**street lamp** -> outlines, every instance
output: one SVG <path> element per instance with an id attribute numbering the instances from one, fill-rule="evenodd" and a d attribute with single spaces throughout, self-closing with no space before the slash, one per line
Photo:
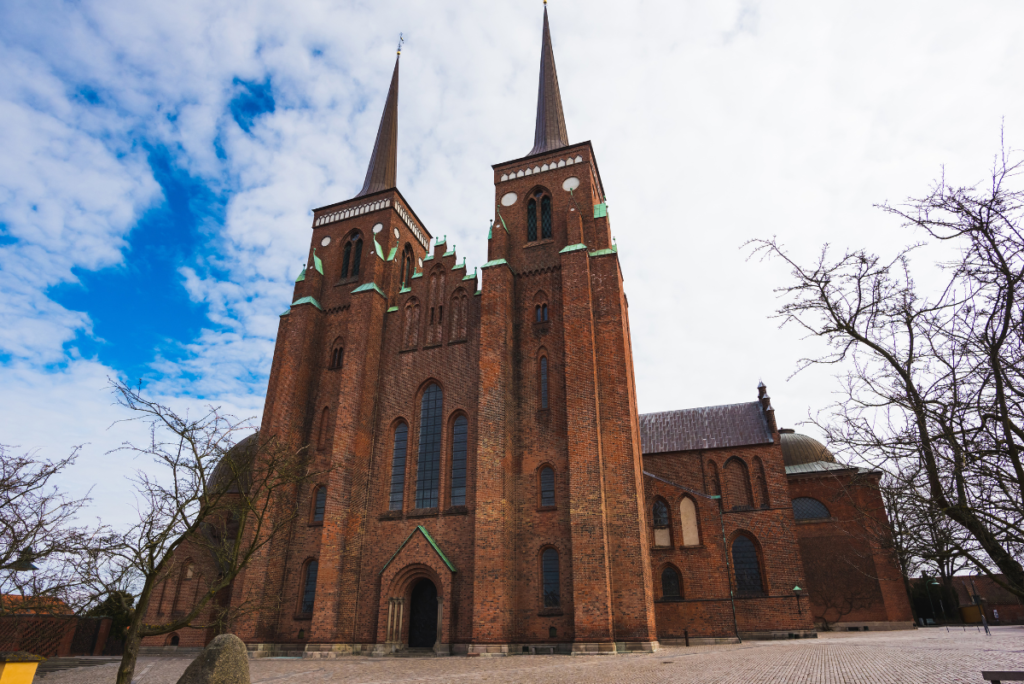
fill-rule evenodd
<path id="1" fill-rule="evenodd" d="M 940 608 L 943 614 L 944 620 L 948 617 L 945 610 L 943 601 L 941 595 L 940 591 L 939 603 L 940 601 Z M 938 581 L 935 581 L 930 584 L 936 586 L 941 586 Z"/>
<path id="2" fill-rule="evenodd" d="M 928 577 L 924 577 L 925 582 L 926 590 L 929 600 L 933 622 L 935 622 L 935 618 L 934 603 L 930 594 L 930 583 L 927 582 Z"/>
<path id="3" fill-rule="evenodd" d="M 793 589 L 797 599 L 798 607 L 798 614 L 802 616 L 802 610 L 800 604 L 800 599 L 802 588 L 797 585 Z"/>
<path id="4" fill-rule="evenodd" d="M 19 554 L 18 559 L 12 563 L 4 566 L 0 566 L 0 569 L 10 570 L 15 572 L 37 570 L 38 568 L 31 562 L 33 555 L 33 551 L 31 547 L 25 547 Z"/>

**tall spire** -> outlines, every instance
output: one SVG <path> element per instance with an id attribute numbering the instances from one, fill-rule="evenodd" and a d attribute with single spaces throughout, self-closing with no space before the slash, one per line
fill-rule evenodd
<path id="1" fill-rule="evenodd" d="M 401 43 L 399 43 L 398 55 L 374 147 L 363 186 L 357 197 L 396 187 L 398 102 L 399 70 Z"/>
<path id="2" fill-rule="evenodd" d="M 546 4 L 545 0 L 542 44 L 535 138 L 534 146 L 529 155 L 540 153 L 561 148 L 569 145 L 564 118 L 551 42 Z"/>

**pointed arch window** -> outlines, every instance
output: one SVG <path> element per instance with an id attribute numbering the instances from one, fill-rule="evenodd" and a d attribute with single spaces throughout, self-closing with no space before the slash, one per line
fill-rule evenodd
<path id="1" fill-rule="evenodd" d="M 671 540 L 669 510 L 665 501 L 659 498 L 655 500 L 652 511 L 652 516 L 654 531 L 654 545 L 657 547 L 667 547 L 671 546 Z"/>
<path id="2" fill-rule="evenodd" d="M 552 238 L 552 207 L 551 198 L 545 195 L 541 201 L 541 221 L 542 239 L 548 239 Z"/>
<path id="3" fill-rule="evenodd" d="M 412 277 L 414 273 L 414 256 L 411 247 L 407 244 L 404 249 L 401 263 L 400 280 L 401 289 L 410 287 Z"/>
<path id="4" fill-rule="evenodd" d="M 393 445 L 393 454 L 389 500 L 389 511 L 402 510 L 403 506 L 406 463 L 407 454 L 408 426 L 403 422 L 395 427 Z"/>
<path id="5" fill-rule="evenodd" d="M 541 507 L 555 507 L 555 481 L 553 467 L 545 466 L 539 470 L 540 494 L 540 503 Z"/>
<path id="6" fill-rule="evenodd" d="M 559 567 L 559 559 L 557 550 L 549 547 L 542 552 L 542 569 L 543 603 L 544 607 L 551 608 L 560 606 Z"/>
<path id="7" fill-rule="evenodd" d="M 412 349 L 418 347 L 420 318 L 420 307 L 417 299 L 410 299 L 405 306 L 405 314 L 404 349 Z"/>
<path id="8" fill-rule="evenodd" d="M 752 508 L 752 495 L 748 468 L 740 458 L 734 456 L 728 460 L 723 469 L 726 501 L 730 510 L 748 510 Z"/>
<path id="9" fill-rule="evenodd" d="M 699 527 L 696 504 L 693 499 L 688 496 L 681 499 L 680 506 L 681 523 L 683 542 L 683 546 L 700 546 L 700 540 Z"/>
<path id="10" fill-rule="evenodd" d="M 532 242 L 537 240 L 537 203 L 535 199 L 531 198 L 528 203 L 527 208 L 527 241 Z"/>
<path id="11" fill-rule="evenodd" d="M 341 278 L 355 277 L 359 275 L 362 248 L 363 242 L 360 233 L 356 232 L 351 235 L 343 250 L 343 254 Z"/>
<path id="12" fill-rule="evenodd" d="M 301 607 L 301 613 L 304 615 L 311 615 L 315 604 L 316 585 L 318 570 L 318 560 L 311 560 L 306 564 Z"/>
<path id="13" fill-rule="evenodd" d="M 679 574 L 673 567 L 669 566 L 664 569 L 661 576 L 662 590 L 662 598 L 667 600 L 678 599 L 682 598 Z"/>
<path id="14" fill-rule="evenodd" d="M 451 506 L 466 506 L 466 499 L 467 454 L 468 434 L 468 421 L 465 415 L 459 415 L 454 422 L 452 436 Z"/>
<path id="15" fill-rule="evenodd" d="M 540 385 L 540 406 L 542 410 L 548 409 L 549 405 L 548 378 L 548 360 L 546 356 L 542 356 L 540 359 L 539 375 Z"/>
<path id="16" fill-rule="evenodd" d="M 424 393 L 421 403 L 419 446 L 417 465 L 417 477 L 415 507 L 419 509 L 426 508 L 434 508 L 438 506 L 438 496 L 440 469 L 440 455 L 442 431 L 442 414 L 443 394 L 441 388 L 435 384 L 431 384 Z"/>
<path id="17" fill-rule="evenodd" d="M 343 367 L 344 355 L 344 349 L 340 342 L 336 342 L 332 351 L 331 360 L 329 368 L 333 370 L 339 370 Z"/>
<path id="18" fill-rule="evenodd" d="M 739 535 L 734 541 L 732 547 L 732 556 L 737 594 L 742 595 L 759 595 L 764 593 L 763 583 L 758 555 L 756 546 L 752 539 L 744 535 Z"/>
<path id="19" fill-rule="evenodd" d="M 326 504 L 326 486 L 320 486 L 315 489 L 312 516 L 312 523 L 322 523 L 324 519 Z"/>

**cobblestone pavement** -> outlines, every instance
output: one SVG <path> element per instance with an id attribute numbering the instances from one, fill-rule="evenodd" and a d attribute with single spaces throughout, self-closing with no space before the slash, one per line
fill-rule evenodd
<path id="1" fill-rule="evenodd" d="M 665 648 L 655 653 L 608 656 L 521 656 L 502 658 L 386 658 L 348 657 L 335 660 L 270 659 L 250 661 L 252 684 L 345 683 L 373 684 L 388 682 L 448 682 L 539 683 L 662 682 L 734 684 L 835 684 L 982 683 L 981 670 L 1024 670 L 1024 627 L 998 627 L 990 638 L 975 630 L 932 628 L 901 632 L 845 633 L 825 634 L 814 640 L 767 642 L 747 642 L 737 645 Z M 136 684 L 174 684 L 190 661 L 182 658 L 141 658 L 136 671 Z M 116 664 L 43 674 L 41 684 L 113 684 Z"/>

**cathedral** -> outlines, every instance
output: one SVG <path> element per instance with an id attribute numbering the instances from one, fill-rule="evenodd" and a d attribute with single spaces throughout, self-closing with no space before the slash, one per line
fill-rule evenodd
<path id="1" fill-rule="evenodd" d="M 885 516 L 876 486 L 880 473 L 842 465 L 816 440 L 778 427 L 766 386 L 752 384 L 747 402 L 643 415 L 638 413 L 627 299 L 595 149 L 589 141 L 572 143 L 566 131 L 546 7 L 543 22 L 535 138 L 527 155 L 492 166 L 495 196 L 486 263 L 472 271 L 443 240 L 436 239 L 397 185 L 399 66 L 396 62 L 365 181 L 355 197 L 314 209 L 308 259 L 280 321 L 260 434 L 307 446 L 310 469 L 329 474 L 298 494 L 300 515 L 236 578 L 229 601 L 273 597 L 275 608 L 247 615 L 231 627 L 257 657 L 299 652 L 312 659 L 357 653 L 380 655 L 419 649 L 441 655 L 491 656 L 533 653 L 609 654 L 656 650 L 660 644 L 726 643 L 744 639 L 814 637 L 819 628 L 886 629 L 910 627 L 911 614 L 902 577 L 886 551 Z M 204 561 L 181 547 L 181 575 L 167 579 L 154 595 L 147 621 L 158 622 L 195 597 Z M 200 648 L 214 636 L 204 628 L 145 639 L 145 648 Z"/>

